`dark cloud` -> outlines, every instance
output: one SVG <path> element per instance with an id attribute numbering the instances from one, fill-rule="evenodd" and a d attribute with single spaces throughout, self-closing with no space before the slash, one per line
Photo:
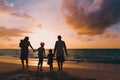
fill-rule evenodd
<path id="1" fill-rule="evenodd" d="M 85 8 L 82 7 L 83 5 L 81 7 L 80 2 L 78 4 L 78 0 L 63 0 L 63 1 L 64 17 L 67 23 L 68 24 L 77 31 L 78 34 L 91 35 L 96 35 L 104 33 L 104 31 L 112 25 L 117 23 L 118 21 L 119 23 L 120 17 L 120 0 L 102 0 L 102 2 L 100 6 L 99 5 L 100 9 L 92 11 L 90 11 L 92 12 L 88 14 L 88 13 Z M 91 8 L 97 7 L 95 6 Z M 85 4 L 84 6 L 86 6 Z"/>
<path id="2" fill-rule="evenodd" d="M 81 38 L 81 41 L 86 41 L 84 42 L 88 41 L 87 42 L 95 41 L 93 39 L 89 38 Z"/>
<path id="3" fill-rule="evenodd" d="M 0 37 L 5 37 L 9 40 L 11 40 L 10 37 L 18 37 L 23 35 L 21 34 L 28 33 L 30 32 L 23 30 L 14 28 L 10 29 L 4 27 L 0 27 Z"/>
<path id="4" fill-rule="evenodd" d="M 26 19 L 34 20 L 35 19 L 31 16 L 25 13 L 19 13 L 14 10 L 10 4 L 7 4 L 9 3 L 5 0 L 0 0 L 0 13 L 7 14 L 11 16 L 14 16 L 19 18 Z"/>

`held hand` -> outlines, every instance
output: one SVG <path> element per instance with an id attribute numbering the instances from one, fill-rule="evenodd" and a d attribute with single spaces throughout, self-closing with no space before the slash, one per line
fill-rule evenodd
<path id="1" fill-rule="evenodd" d="M 37 50 L 33 49 L 33 53 L 34 52 Z"/>
<path id="2" fill-rule="evenodd" d="M 46 58 L 47 58 L 45 54 L 43 55 L 45 59 Z"/>
<path id="3" fill-rule="evenodd" d="M 55 54 L 53 54 L 53 57 L 55 57 Z"/>
<path id="4" fill-rule="evenodd" d="M 55 53 L 53 53 L 53 57 L 55 57 Z"/>
<path id="5" fill-rule="evenodd" d="M 69 56 L 67 52 L 66 51 L 66 56 Z"/>
<path id="6" fill-rule="evenodd" d="M 65 57 L 69 57 L 68 53 L 66 53 Z"/>

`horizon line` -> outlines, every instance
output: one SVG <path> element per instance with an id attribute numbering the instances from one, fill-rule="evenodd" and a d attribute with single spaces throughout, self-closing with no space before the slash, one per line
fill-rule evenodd
<path id="1" fill-rule="evenodd" d="M 67 48 L 67 50 L 72 49 L 120 49 L 120 48 Z M 20 50 L 20 48 L 0 48 L 0 50 Z M 52 48 L 45 48 L 48 49 L 54 49 Z M 31 50 L 30 48 L 29 50 Z M 36 49 L 36 48 L 35 47 L 35 49 Z"/>

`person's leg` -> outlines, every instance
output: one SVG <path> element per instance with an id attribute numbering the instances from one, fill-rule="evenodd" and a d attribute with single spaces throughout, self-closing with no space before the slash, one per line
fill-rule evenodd
<path id="1" fill-rule="evenodd" d="M 24 67 L 24 60 L 21 60 L 22 66 L 23 69 Z"/>
<path id="2" fill-rule="evenodd" d="M 40 60 L 40 70 L 42 71 L 43 70 L 42 67 L 43 63 L 43 60 Z"/>
<path id="3" fill-rule="evenodd" d="M 60 63 L 61 69 L 62 72 L 63 70 L 63 62 Z"/>
<path id="4" fill-rule="evenodd" d="M 26 59 L 26 68 L 28 68 L 28 59 Z"/>
<path id="5" fill-rule="evenodd" d="M 37 68 L 39 69 L 40 62 L 40 58 L 38 62 L 38 67 Z"/>
<path id="6" fill-rule="evenodd" d="M 50 72 L 51 70 L 51 65 L 49 64 Z"/>
<path id="7" fill-rule="evenodd" d="M 50 71 L 52 71 L 52 66 L 50 62 Z"/>
<path id="8" fill-rule="evenodd" d="M 65 60 L 63 55 L 62 57 L 61 55 L 61 60 L 60 65 L 61 69 L 59 70 L 63 71 L 63 64 Z"/>
<path id="9" fill-rule="evenodd" d="M 51 62 L 51 70 L 53 70 L 53 64 Z"/>
<path id="10" fill-rule="evenodd" d="M 60 71 L 60 57 L 57 56 L 56 60 L 57 59 L 58 68 L 58 71 Z"/>
<path id="11" fill-rule="evenodd" d="M 58 71 L 60 71 L 60 62 L 58 60 L 57 64 L 58 62 Z"/>

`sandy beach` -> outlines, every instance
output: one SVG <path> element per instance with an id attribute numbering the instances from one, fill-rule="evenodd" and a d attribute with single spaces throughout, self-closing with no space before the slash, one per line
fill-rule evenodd
<path id="1" fill-rule="evenodd" d="M 93 70 L 86 69 L 74 68 L 73 66 L 69 66 L 71 64 L 66 64 L 64 65 L 69 67 L 68 68 L 66 67 L 65 67 L 63 72 L 58 72 L 57 69 L 56 65 L 54 68 L 54 71 L 52 72 L 49 71 L 49 67 L 43 67 L 43 71 L 42 72 L 36 69 L 38 68 L 35 66 L 29 66 L 29 69 L 27 70 L 23 70 L 21 69 L 21 65 L 19 64 L 14 63 L 10 63 L 0 62 L 0 79 L 3 80 L 120 80 L 120 72 L 110 71 Z"/>

